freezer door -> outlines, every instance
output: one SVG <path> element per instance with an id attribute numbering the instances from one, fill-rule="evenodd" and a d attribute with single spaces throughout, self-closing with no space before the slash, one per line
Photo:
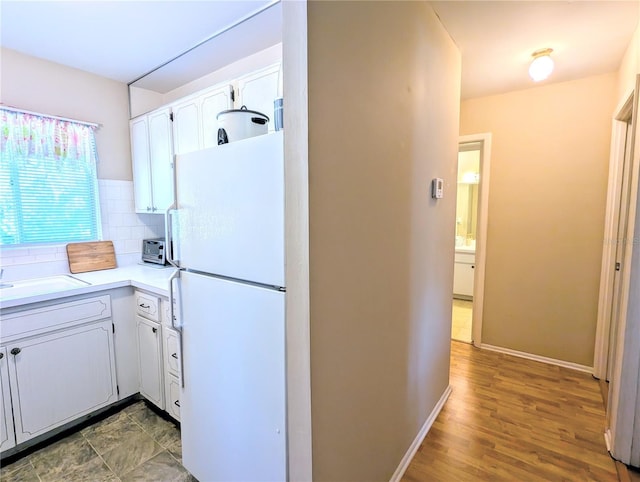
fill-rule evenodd
<path id="1" fill-rule="evenodd" d="M 183 326 L 183 387 L 180 394 L 183 465 L 200 481 L 286 481 L 285 376 L 284 313 L 285 293 L 191 273 L 182 273 L 179 281 Z"/>
<path id="2" fill-rule="evenodd" d="M 204 150 L 176 156 L 176 181 L 177 213 L 175 219 L 177 242 L 176 257 L 184 268 L 275 286 L 285 286 L 284 273 L 284 168 L 282 131 L 238 141 Z"/>

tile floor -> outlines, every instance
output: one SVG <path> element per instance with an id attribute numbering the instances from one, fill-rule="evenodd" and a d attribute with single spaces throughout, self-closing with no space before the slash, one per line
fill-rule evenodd
<path id="1" fill-rule="evenodd" d="M 182 455 L 179 429 L 172 423 L 159 416 L 143 402 L 139 401 L 104 419 L 24 457 L 0 470 L 0 481 L 5 482 L 30 481 L 36 482 L 63 481 L 123 481 L 172 481 L 198 482 L 181 465 Z"/>
<path id="2" fill-rule="evenodd" d="M 469 343 L 472 341 L 472 312 L 473 302 L 464 300 L 454 299 L 453 301 L 452 318 L 452 339 Z"/>

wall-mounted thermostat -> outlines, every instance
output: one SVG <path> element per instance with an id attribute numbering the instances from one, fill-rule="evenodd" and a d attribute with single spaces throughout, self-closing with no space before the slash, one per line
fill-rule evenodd
<path id="1" fill-rule="evenodd" d="M 432 198 L 436 199 L 440 199 L 443 198 L 443 194 L 444 180 L 441 178 L 434 178 L 432 181 L 431 190 L 431 194 Z"/>

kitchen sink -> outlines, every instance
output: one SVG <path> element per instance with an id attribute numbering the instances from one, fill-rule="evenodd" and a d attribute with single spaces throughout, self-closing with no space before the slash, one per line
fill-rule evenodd
<path id="1" fill-rule="evenodd" d="M 5 300 L 63 291 L 87 286 L 91 284 L 68 275 L 60 275 L 55 276 L 15 281 L 4 281 L 0 283 L 0 300 Z"/>

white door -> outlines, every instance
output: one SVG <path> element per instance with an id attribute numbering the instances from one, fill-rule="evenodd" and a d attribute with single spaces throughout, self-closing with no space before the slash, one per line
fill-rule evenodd
<path id="1" fill-rule="evenodd" d="M 9 377 L 7 351 L 5 348 L 0 348 L 0 398 L 2 405 L 0 413 L 2 417 L 0 420 L 0 451 L 6 450 L 15 446 L 15 436 L 14 429 L 12 408 L 9 385 Z"/>
<path id="2" fill-rule="evenodd" d="M 176 163 L 178 214 L 176 222 L 178 239 L 176 256 L 182 267 L 244 280 L 276 286 L 284 286 L 284 168 L 282 131 L 239 141 L 192 153 L 177 156 Z"/>
<path id="3" fill-rule="evenodd" d="M 285 370 L 284 293 L 277 291 L 196 274 L 183 272 L 179 280 L 183 326 L 183 388 L 180 394 L 180 409 L 184 466 L 200 481 L 286 481 Z"/>
<path id="4" fill-rule="evenodd" d="M 146 398 L 160 408 L 164 410 L 164 401 L 163 394 L 164 390 L 163 381 L 163 367 L 161 355 L 161 324 L 148 320 L 136 314 L 136 321 L 138 345 L 138 360 L 140 393 Z"/>
<path id="5" fill-rule="evenodd" d="M 66 330 L 53 334 L 16 341 L 7 345 L 9 361 L 10 379 L 17 443 L 21 443 L 61 425 L 117 401 L 115 369 L 113 350 L 111 321 L 106 321 Z"/>

